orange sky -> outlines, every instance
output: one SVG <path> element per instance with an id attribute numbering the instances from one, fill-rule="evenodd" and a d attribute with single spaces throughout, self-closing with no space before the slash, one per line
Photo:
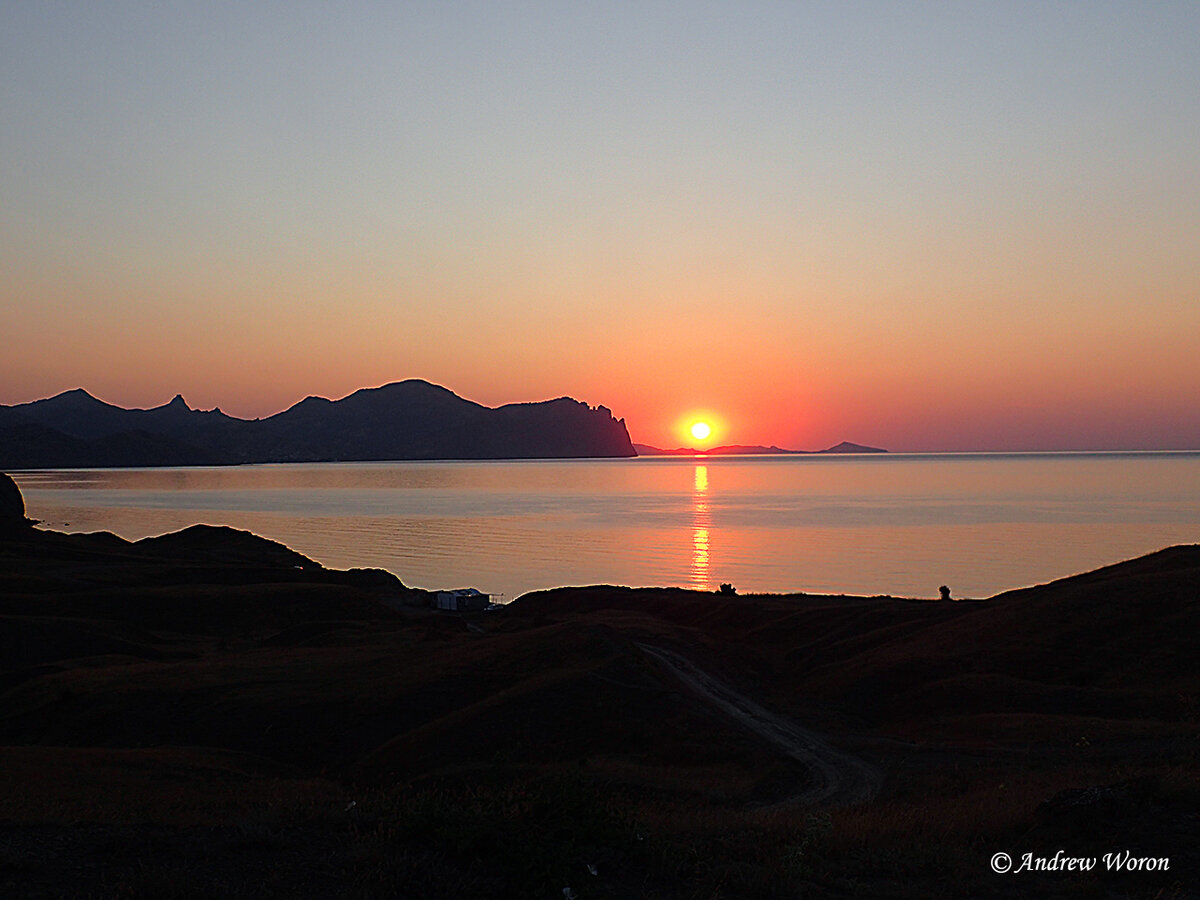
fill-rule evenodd
<path id="1" fill-rule="evenodd" d="M 847 440 L 899 450 L 1200 448 L 1200 215 L 1200 57 L 1194 51 L 1200 7 L 1167 4 L 1131 9 L 954 8 L 871 4 L 709 6 L 701 10 L 492 10 L 456 5 L 387 11 L 371 5 L 296 10 L 63 9 L 9 4 L 1 13 L 0 295 L 5 351 L 0 357 L 0 403 L 21 403 L 80 386 L 121 406 L 157 406 L 181 391 L 191 405 L 248 417 L 272 414 L 311 394 L 333 397 L 407 377 L 426 378 L 487 406 L 570 395 L 626 418 L 633 440 L 669 447 L 691 442 L 680 429 L 694 411 L 708 410 L 718 426 L 713 441 L 814 449 Z"/>

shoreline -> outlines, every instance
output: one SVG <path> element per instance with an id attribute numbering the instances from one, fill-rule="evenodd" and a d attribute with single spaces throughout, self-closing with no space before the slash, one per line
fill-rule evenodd
<path id="1" fill-rule="evenodd" d="M 386 572 L 329 570 L 277 543 L 234 529 L 200 526 L 134 543 L 104 534 L 72 535 L 30 528 L 11 515 L 0 541 L 0 760 L 9 788 L 0 795 L 1 891 L 13 896 L 155 893 L 165 884 L 191 883 L 200 894 L 260 896 L 443 896 L 467 883 L 486 897 L 549 895 L 572 883 L 578 895 L 688 897 L 722 890 L 734 896 L 845 896 L 992 895 L 1015 888 L 1049 897 L 1099 888 L 1141 898 L 1168 891 L 1200 866 L 1190 827 L 1200 790 L 1195 652 L 1200 626 L 1200 545 L 1180 546 L 972 604 L 879 597 L 746 595 L 597 586 L 536 592 L 492 613 L 432 613 L 425 592 L 411 591 Z M 1023 871 L 1000 883 L 989 858 L 1052 858 L 1058 848 L 1074 860 L 1137 849 L 1133 857 L 1169 860 L 1165 870 Z"/>
<path id="2" fill-rule="evenodd" d="M 701 461 L 683 458 L 631 466 L 605 462 L 284 466 L 18 474 L 37 516 L 61 531 L 109 530 L 131 539 L 172 531 L 198 521 L 237 527 L 277 539 L 335 568 L 373 565 L 426 588 L 472 586 L 511 597 L 557 585 L 607 583 L 681 586 L 711 590 L 729 582 L 743 592 L 887 594 L 932 597 L 947 583 L 955 596 L 986 597 L 1191 540 L 1200 532 L 1200 495 L 1187 487 L 1200 479 L 1200 455 L 1158 454 L 1151 457 L 1080 456 L 1030 459 L 865 457 L 818 464 L 726 458 Z"/>

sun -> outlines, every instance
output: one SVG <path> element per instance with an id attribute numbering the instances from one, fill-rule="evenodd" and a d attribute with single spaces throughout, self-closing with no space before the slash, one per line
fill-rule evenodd
<path id="1" fill-rule="evenodd" d="M 727 430 L 727 421 L 721 414 L 709 407 L 695 406 L 681 413 L 671 424 L 671 432 L 682 445 L 698 451 L 724 440 Z"/>

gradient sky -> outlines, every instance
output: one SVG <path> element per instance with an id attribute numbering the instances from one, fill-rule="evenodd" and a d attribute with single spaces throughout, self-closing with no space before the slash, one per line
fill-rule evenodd
<path id="1" fill-rule="evenodd" d="M 248 417 L 272 414 L 311 394 L 336 398 L 359 388 L 419 376 L 487 405 L 571 395 L 624 416 L 634 440 L 673 447 L 690 442 L 680 428 L 700 410 L 713 415 L 716 441 L 813 449 L 846 439 L 896 450 L 1200 448 L 1200 3 L 426 3 L 4 2 L 0 11 L 0 403 L 21 403 L 80 386 L 120 406 L 155 406 L 181 391 L 191 405 Z"/>

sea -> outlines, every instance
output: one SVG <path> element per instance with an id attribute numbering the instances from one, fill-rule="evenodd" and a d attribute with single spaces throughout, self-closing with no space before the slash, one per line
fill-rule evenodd
<path id="1" fill-rule="evenodd" d="M 29 471 L 12 473 L 26 499 L 27 513 L 48 528 L 71 532 L 109 531 L 132 540 L 202 523 L 245 529 L 283 543 L 331 568 L 374 567 L 389 570 L 409 585 L 428 589 L 474 587 L 509 601 L 528 591 L 570 585 L 678 586 L 711 592 L 728 583 L 739 592 L 818 593 L 936 597 L 945 584 L 955 597 L 980 597 L 1064 577 L 1176 544 L 1200 542 L 1200 452 L 907 454 L 650 457 L 629 459 L 397 462 L 256 465 L 225 467 Z"/>

